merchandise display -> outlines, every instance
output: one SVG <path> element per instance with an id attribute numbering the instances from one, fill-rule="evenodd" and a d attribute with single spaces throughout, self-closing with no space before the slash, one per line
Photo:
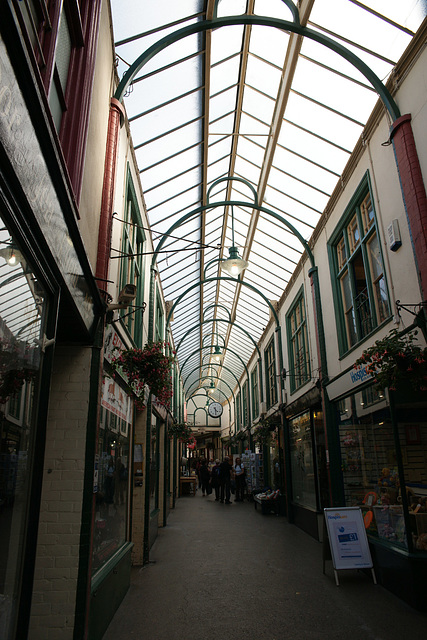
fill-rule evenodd
<path id="1" fill-rule="evenodd" d="M 386 401 L 383 396 L 373 390 L 367 389 L 341 401 L 337 405 L 340 422 L 340 436 L 342 468 L 346 506 L 360 506 L 368 536 L 407 550 L 427 551 L 427 471 L 426 460 L 427 426 L 421 414 L 401 414 L 405 421 L 398 424 L 400 450 L 396 451 L 396 440 Z M 402 462 L 400 472 L 398 461 L 400 455 Z"/>

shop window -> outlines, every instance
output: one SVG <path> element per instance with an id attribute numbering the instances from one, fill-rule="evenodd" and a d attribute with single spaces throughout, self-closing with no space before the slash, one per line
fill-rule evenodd
<path id="1" fill-rule="evenodd" d="M 274 336 L 270 341 L 265 351 L 266 398 L 267 410 L 277 403 L 277 392 L 276 369 L 275 357 L 274 340 Z"/>
<path id="2" fill-rule="evenodd" d="M 341 354 L 345 352 L 364 338 L 389 317 L 390 309 L 383 264 L 374 211 L 368 181 L 363 181 L 344 215 L 340 225 L 334 233 L 328 247 L 333 276 L 335 306 L 337 315 L 337 323 L 340 330 L 338 335 Z"/>
<path id="3" fill-rule="evenodd" d="M 0 557 L 0 634 L 2 638 L 13 638 L 19 613 L 19 601 L 22 584 L 22 570 L 28 529 L 34 527 L 34 514 L 31 510 L 32 471 L 34 464 L 34 449 L 41 426 L 37 413 L 38 403 L 33 401 L 38 384 L 42 354 L 41 345 L 46 329 L 47 304 L 45 291 L 25 256 L 7 230 L 4 223 L 0 220 L 0 446 L 0 530 L 1 534 Z"/>
<path id="4" fill-rule="evenodd" d="M 132 418 L 132 400 L 115 380 L 105 375 L 103 382 L 100 415 L 100 423 L 96 463 L 98 470 L 98 480 L 95 490 L 96 507 L 95 512 L 95 523 L 93 545 L 93 572 L 99 570 L 128 539 L 127 524 L 127 511 L 129 496 L 129 468 L 130 442 Z"/>
<path id="5" fill-rule="evenodd" d="M 279 428 L 271 432 L 271 438 L 268 447 L 268 484 L 275 490 L 279 490 L 284 491 L 281 474 L 281 459 L 283 455 L 283 451 L 279 442 Z"/>
<path id="6" fill-rule="evenodd" d="M 155 424 L 152 424 L 151 430 L 150 453 L 150 476 L 149 480 L 150 484 L 150 512 L 152 512 L 159 508 L 159 480 L 160 458 L 159 438 L 160 430 L 160 421 L 157 419 Z"/>
<path id="7" fill-rule="evenodd" d="M 292 487 L 292 500 L 298 505 L 313 509 L 317 509 L 315 463 L 311 419 L 310 412 L 308 411 L 301 415 L 289 420 L 290 453 L 291 459 Z"/>
<path id="8" fill-rule="evenodd" d="M 310 370 L 308 344 L 306 316 L 304 298 L 303 292 L 300 293 L 292 306 L 286 317 L 288 341 L 289 363 L 289 370 L 288 374 L 290 381 L 290 390 L 292 392 L 299 388 L 310 379 Z"/>
<path id="9" fill-rule="evenodd" d="M 136 344 L 142 344 L 142 313 L 144 301 L 144 289 L 143 256 L 145 241 L 145 236 L 142 226 L 142 221 L 134 187 L 130 174 L 129 172 L 126 196 L 126 205 L 121 248 L 120 289 L 124 288 L 127 283 L 136 286 L 136 297 L 127 308 L 119 311 L 122 321 Z"/>
<path id="10" fill-rule="evenodd" d="M 407 406 L 402 410 L 397 409 L 397 439 L 395 434 L 386 398 L 372 387 L 347 397 L 336 404 L 341 451 L 341 458 L 345 500 L 346 506 L 360 506 L 362 511 L 369 536 L 390 544 L 406 549 L 412 544 L 416 552 L 425 550 L 427 539 L 427 466 L 426 462 L 427 444 L 427 423 L 424 410 L 412 409 Z M 410 532 L 405 529 L 404 507 L 410 528 Z M 399 475 L 398 458 L 402 461 L 403 477 Z M 400 489 L 405 486 L 406 505 Z"/>
<path id="11" fill-rule="evenodd" d="M 258 417 L 259 413 L 259 396 L 258 373 L 258 369 L 256 366 L 251 373 L 251 377 L 252 407 L 252 420 L 254 420 Z"/>

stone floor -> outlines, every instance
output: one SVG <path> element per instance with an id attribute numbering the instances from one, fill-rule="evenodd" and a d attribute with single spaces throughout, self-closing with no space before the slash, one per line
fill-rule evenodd
<path id="1" fill-rule="evenodd" d="M 202 497 L 199 489 L 196 496 L 185 496 L 177 500 L 175 509 L 170 513 L 167 527 L 159 530 L 159 535 L 150 552 L 150 562 L 142 568 L 133 568 L 131 587 L 102 640 L 127 640 L 131 638 L 157 640 L 263 640 L 312 640 L 324 638 L 331 640 L 402 640 L 427 638 L 427 615 L 415 611 L 382 587 L 374 585 L 371 576 L 357 571 L 339 572 L 340 586 L 336 586 L 331 562 L 327 562 L 325 576 L 322 570 L 322 545 L 282 517 L 264 515 L 250 503 L 221 504 L 214 501 L 214 496 Z"/>

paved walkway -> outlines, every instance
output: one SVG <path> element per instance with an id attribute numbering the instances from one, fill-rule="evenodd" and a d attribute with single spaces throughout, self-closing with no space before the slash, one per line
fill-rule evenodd
<path id="1" fill-rule="evenodd" d="M 255 511 L 253 503 L 219 504 L 211 496 L 203 498 L 199 490 L 195 497 L 182 496 L 170 514 L 167 527 L 161 529 L 150 554 L 150 564 L 133 570 L 131 587 L 102 640 L 220 640 L 318 640 L 403 640 L 427 637 L 427 615 L 415 611 L 380 586 L 375 586 L 370 576 L 358 571 L 340 572 L 340 587 L 335 585 L 331 561 L 327 562 L 326 575 L 322 574 L 322 545 L 281 517 L 262 515 L 259 509 Z"/>

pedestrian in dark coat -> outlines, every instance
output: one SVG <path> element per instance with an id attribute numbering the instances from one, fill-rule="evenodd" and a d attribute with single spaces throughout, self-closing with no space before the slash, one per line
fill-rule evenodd
<path id="1" fill-rule="evenodd" d="M 230 498 L 231 496 L 231 476 L 232 468 L 229 457 L 227 455 L 224 460 L 220 465 L 221 470 L 220 477 L 220 503 L 231 504 Z"/>
<path id="2" fill-rule="evenodd" d="M 207 495 L 209 483 L 210 481 L 210 473 L 209 468 L 208 468 L 206 459 L 201 460 L 200 469 L 199 471 L 200 475 L 200 480 L 202 491 L 202 495 L 204 498 L 206 494 Z"/>
<path id="3" fill-rule="evenodd" d="M 220 473 L 221 475 L 220 459 L 215 459 L 215 464 L 211 470 L 211 484 L 212 488 L 215 492 L 215 501 L 219 501 L 220 495 Z"/>

